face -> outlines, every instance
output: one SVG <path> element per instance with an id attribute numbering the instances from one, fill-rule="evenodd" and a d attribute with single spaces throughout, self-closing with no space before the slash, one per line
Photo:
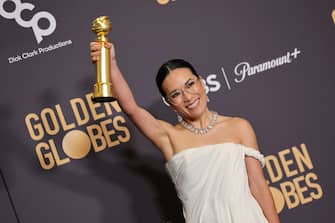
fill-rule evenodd
<path id="1" fill-rule="evenodd" d="M 205 88 L 204 84 L 201 79 L 196 76 L 192 74 L 191 70 L 187 68 L 178 68 L 171 71 L 167 76 L 163 82 L 162 87 L 166 95 L 167 100 L 174 109 L 183 115 L 184 118 L 195 119 L 199 117 L 206 111 L 207 107 L 207 96 L 205 92 Z"/>

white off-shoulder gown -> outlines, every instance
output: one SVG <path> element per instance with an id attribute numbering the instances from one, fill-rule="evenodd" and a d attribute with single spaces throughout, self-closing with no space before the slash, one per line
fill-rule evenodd
<path id="1" fill-rule="evenodd" d="M 230 142 L 191 148 L 183 150 L 175 154 L 170 160 L 166 162 L 165 166 L 176 188 L 177 194 L 183 205 L 183 213 L 186 223 L 268 223 L 258 203 L 252 195 L 249 188 L 248 179 L 245 162 L 245 156 L 250 156 L 259 160 L 264 168 L 264 157 L 259 151 L 241 144 Z"/>

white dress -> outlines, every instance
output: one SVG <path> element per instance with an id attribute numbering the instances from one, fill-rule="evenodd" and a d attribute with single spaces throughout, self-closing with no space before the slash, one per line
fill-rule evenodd
<path id="1" fill-rule="evenodd" d="M 229 142 L 223 143 L 196 147 L 183 150 L 175 154 L 170 160 L 166 162 L 165 166 L 176 188 L 177 194 L 183 205 L 183 213 L 186 223 L 268 223 L 259 205 L 251 193 L 249 188 L 245 162 L 245 156 L 251 156 L 259 160 L 264 168 L 264 157 L 259 151 L 241 144 Z"/>

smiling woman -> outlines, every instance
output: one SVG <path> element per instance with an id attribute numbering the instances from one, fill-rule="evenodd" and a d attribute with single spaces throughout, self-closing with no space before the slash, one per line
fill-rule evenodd
<path id="1" fill-rule="evenodd" d="M 151 113 L 137 104 L 132 93 L 117 64 L 113 44 L 108 43 L 107 47 L 111 49 L 111 79 L 114 84 L 114 91 L 120 105 L 124 111 L 144 135 L 154 143 L 161 152 L 166 161 L 166 169 L 176 187 L 178 195 L 183 205 L 183 213 L 187 223 L 223 222 L 230 223 L 278 223 L 279 219 L 276 212 L 272 196 L 263 174 L 262 167 L 264 159 L 258 148 L 256 136 L 250 123 L 243 118 L 220 115 L 216 112 L 208 110 L 205 85 L 200 76 L 189 62 L 179 59 L 170 60 L 161 66 L 156 77 L 156 83 L 161 94 L 169 104 L 171 109 L 179 114 L 179 123 L 175 125 L 155 118 Z M 91 56 L 93 61 L 99 60 L 101 44 L 94 41 L 91 45 Z"/>

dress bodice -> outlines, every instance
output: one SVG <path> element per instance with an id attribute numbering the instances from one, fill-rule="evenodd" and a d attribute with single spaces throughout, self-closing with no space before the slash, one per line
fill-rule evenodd
<path id="1" fill-rule="evenodd" d="M 245 156 L 250 156 L 259 160 L 264 167 L 264 157 L 258 150 L 244 145 L 232 142 L 226 142 L 224 143 L 196 147 L 183 150 L 175 154 L 170 160 L 164 164 L 176 188 L 177 194 L 183 205 L 183 213 L 187 223 L 220 223 L 263 223 L 267 222 L 259 205 L 250 192 L 245 162 Z"/>

